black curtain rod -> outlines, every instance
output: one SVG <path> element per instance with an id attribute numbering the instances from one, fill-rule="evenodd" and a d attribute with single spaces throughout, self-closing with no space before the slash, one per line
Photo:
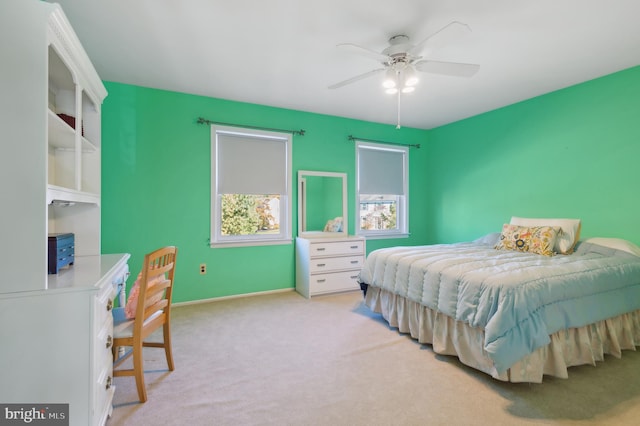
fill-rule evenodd
<path id="1" fill-rule="evenodd" d="M 350 135 L 348 137 L 349 142 L 350 141 L 356 141 L 356 140 L 365 142 L 389 144 L 398 145 L 410 147 L 414 147 L 418 149 L 420 148 L 420 144 L 406 144 L 391 142 L 381 141 L 369 139 L 361 138 Z"/>
<path id="2" fill-rule="evenodd" d="M 260 130 L 276 131 L 286 133 L 296 134 L 301 136 L 305 136 L 305 130 L 301 129 L 302 130 L 288 130 L 271 128 L 263 127 L 251 126 L 235 124 L 219 122 L 208 120 L 204 118 L 200 117 L 196 120 L 198 124 L 205 124 L 209 125 L 213 124 L 231 126 Z"/>

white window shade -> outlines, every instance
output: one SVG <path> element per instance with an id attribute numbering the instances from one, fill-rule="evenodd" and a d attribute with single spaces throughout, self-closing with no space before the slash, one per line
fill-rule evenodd
<path id="1" fill-rule="evenodd" d="M 394 195 L 404 195 L 404 176 L 405 152 L 394 150 L 375 149 L 360 146 L 358 159 L 359 163 L 359 193 L 365 195 L 383 194 Z"/>
<path id="2" fill-rule="evenodd" d="M 217 133 L 216 158 L 221 160 L 216 165 L 218 193 L 223 194 L 287 194 L 287 139 L 260 137 L 223 133 Z"/>

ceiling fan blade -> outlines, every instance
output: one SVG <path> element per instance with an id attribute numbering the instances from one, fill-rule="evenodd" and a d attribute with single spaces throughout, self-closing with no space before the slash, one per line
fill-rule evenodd
<path id="1" fill-rule="evenodd" d="M 351 43 L 342 43 L 337 45 L 338 48 L 343 51 L 356 54 L 370 58 L 382 63 L 386 62 L 390 59 L 388 56 L 368 48 Z"/>
<path id="2" fill-rule="evenodd" d="M 422 60 L 415 63 L 414 65 L 417 70 L 423 72 L 446 75 L 458 77 L 471 77 L 477 73 L 480 67 L 478 64 L 474 64 L 450 62 L 446 62 L 426 60 Z"/>
<path id="3" fill-rule="evenodd" d="M 419 56 L 425 49 L 434 50 L 444 46 L 454 44 L 460 39 L 471 32 L 471 28 L 467 24 L 457 21 L 452 21 L 414 46 L 409 52 L 412 56 Z"/>
<path id="4" fill-rule="evenodd" d="M 331 89 L 336 89 L 355 82 L 369 77 L 379 73 L 385 71 L 385 68 L 380 68 L 378 69 L 372 70 L 370 71 L 337 83 L 332 85 L 327 88 Z"/>

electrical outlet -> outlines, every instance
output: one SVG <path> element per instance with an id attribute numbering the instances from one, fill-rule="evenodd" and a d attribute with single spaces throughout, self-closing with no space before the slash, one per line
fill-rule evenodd
<path id="1" fill-rule="evenodd" d="M 200 274 L 204 275 L 205 273 L 206 275 L 206 264 L 202 263 L 201 265 L 200 263 Z"/>

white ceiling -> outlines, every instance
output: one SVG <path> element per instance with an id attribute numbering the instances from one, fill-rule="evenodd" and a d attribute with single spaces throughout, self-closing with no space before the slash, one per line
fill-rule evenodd
<path id="1" fill-rule="evenodd" d="M 379 63 L 364 56 L 346 53 L 335 46 L 340 43 L 355 43 L 379 52 L 386 48 L 389 37 L 399 34 L 407 35 L 415 42 L 424 39 L 453 20 L 464 22 L 473 30 L 468 36 L 429 54 L 428 59 L 481 64 L 480 70 L 473 78 L 459 78 L 423 73 L 417 91 L 402 97 L 401 120 L 402 126 L 429 129 L 640 64 L 640 1 L 632 0 L 210 0 L 58 0 L 73 26 L 103 80 L 396 125 L 398 99 L 383 92 L 380 77 L 376 76 L 331 91 L 329 85 L 379 67 Z"/>

